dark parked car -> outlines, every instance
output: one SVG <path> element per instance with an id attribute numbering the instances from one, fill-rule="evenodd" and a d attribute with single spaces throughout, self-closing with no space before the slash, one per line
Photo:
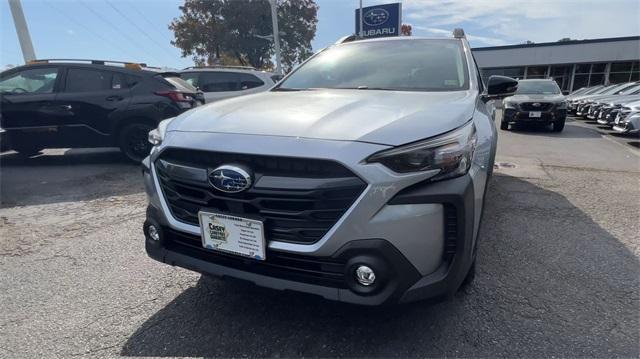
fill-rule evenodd
<path id="1" fill-rule="evenodd" d="M 149 154 L 151 146 L 147 140 L 148 132 L 156 127 L 161 120 L 176 116 L 183 112 L 196 106 L 204 100 L 195 88 L 181 79 L 177 73 L 165 72 L 131 63 L 73 60 L 39 60 L 24 66 L 14 68 L 0 73 L 0 93 L 1 107 L 0 126 L 3 130 L 3 148 L 11 149 L 28 156 L 36 154 L 44 148 L 91 147 L 119 147 L 128 158 L 134 161 L 140 161 Z"/>
<path id="2" fill-rule="evenodd" d="M 553 131 L 558 132 L 562 131 L 564 127 L 567 114 L 567 102 L 556 82 L 550 79 L 521 80 L 515 95 L 504 99 L 503 103 L 504 107 L 504 113 L 500 128 L 507 131 L 509 124 L 522 123 L 553 124 Z"/>

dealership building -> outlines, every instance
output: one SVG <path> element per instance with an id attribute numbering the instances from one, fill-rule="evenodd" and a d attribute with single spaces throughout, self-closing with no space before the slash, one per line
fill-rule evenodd
<path id="1" fill-rule="evenodd" d="M 485 79 L 492 75 L 503 75 L 521 79 L 553 78 L 564 92 L 569 92 L 585 86 L 591 86 L 600 84 L 619 83 L 640 80 L 640 36 L 584 40 L 575 40 L 547 43 L 539 43 L 503 46 L 474 48 L 473 53 Z"/>

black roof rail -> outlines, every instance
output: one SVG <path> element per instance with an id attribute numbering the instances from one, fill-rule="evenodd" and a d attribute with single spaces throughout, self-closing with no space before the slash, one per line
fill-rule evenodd
<path id="1" fill-rule="evenodd" d="M 340 44 L 355 41 L 360 39 L 357 34 L 354 34 L 350 35 L 344 36 L 337 40 L 334 44 Z"/>
<path id="2" fill-rule="evenodd" d="M 216 65 L 207 65 L 205 66 L 192 66 L 184 68 L 183 70 L 194 69 L 200 69 L 217 68 L 222 69 L 226 68 L 233 69 L 258 70 L 254 67 L 250 66 L 236 66 Z"/>
<path id="3" fill-rule="evenodd" d="M 84 59 L 37 59 L 28 62 L 27 64 L 51 63 L 62 62 L 83 63 L 87 63 L 97 65 L 121 65 L 126 68 L 133 69 L 150 68 L 159 69 L 159 67 L 153 67 L 149 66 L 145 63 L 129 62 L 106 60 Z"/>

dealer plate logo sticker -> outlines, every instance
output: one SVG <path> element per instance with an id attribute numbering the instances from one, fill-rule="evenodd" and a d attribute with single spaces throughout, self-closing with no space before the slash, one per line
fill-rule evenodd
<path id="1" fill-rule="evenodd" d="M 199 215 L 202 237 L 202 243 L 203 247 L 211 250 L 225 252 L 258 260 L 264 260 L 266 256 L 265 251 L 266 246 L 265 243 L 263 223 L 261 221 L 217 213 L 200 212 Z"/>

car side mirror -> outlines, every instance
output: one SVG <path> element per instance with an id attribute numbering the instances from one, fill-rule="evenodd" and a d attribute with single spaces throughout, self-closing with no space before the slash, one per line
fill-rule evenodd
<path id="1" fill-rule="evenodd" d="M 484 97 L 486 100 L 490 100 L 501 99 L 513 95 L 516 91 L 518 87 L 518 81 L 510 77 L 495 75 L 490 76 L 487 84 L 487 91 Z"/>

